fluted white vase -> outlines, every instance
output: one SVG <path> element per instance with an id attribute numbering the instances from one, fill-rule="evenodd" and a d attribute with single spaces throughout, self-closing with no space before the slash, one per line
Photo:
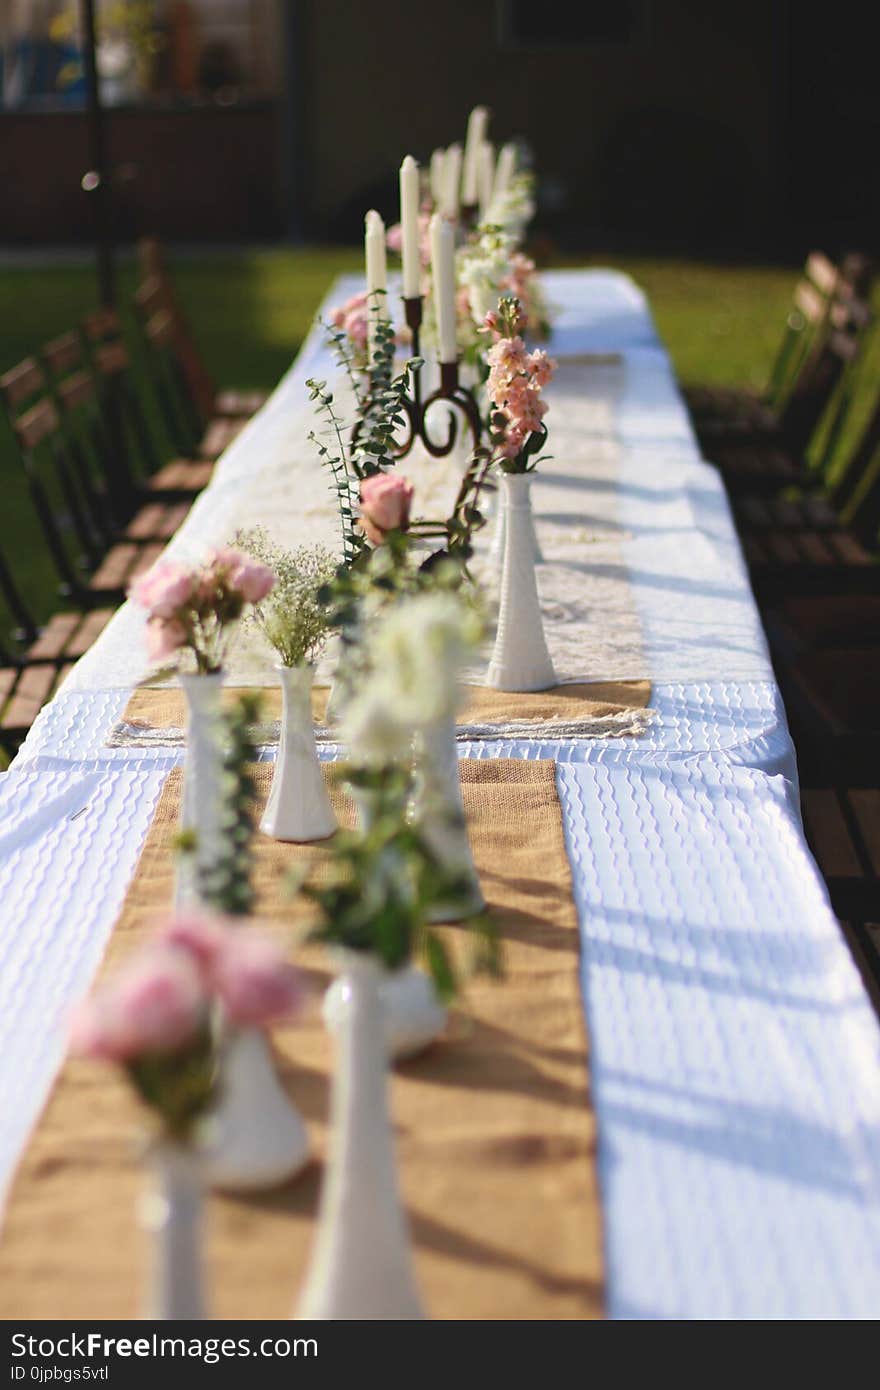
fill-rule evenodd
<path id="1" fill-rule="evenodd" d="M 330 803 L 317 754 L 311 705 L 313 668 L 309 665 L 290 667 L 277 665 L 282 692 L 281 733 L 271 789 L 260 825 L 262 832 L 276 839 L 289 842 L 307 842 L 324 839 L 333 834 L 337 827 L 337 820 Z"/>
<path id="2" fill-rule="evenodd" d="M 149 1187 L 141 1198 L 140 1211 L 141 1224 L 149 1236 L 148 1279 L 143 1316 L 149 1320 L 201 1320 L 207 1316 L 204 1299 L 201 1249 L 203 1190 L 201 1169 L 198 1154 L 186 1145 L 166 1140 L 154 1144 L 149 1153 L 150 1174 Z"/>
<path id="3" fill-rule="evenodd" d="M 413 796 L 409 809 L 409 817 L 420 829 L 427 843 L 445 869 L 460 876 L 464 887 L 452 900 L 436 904 L 429 914 L 432 921 L 451 922 L 463 920 L 482 910 L 485 905 L 467 833 L 461 789 L 454 717 L 450 715 L 420 733 L 415 740 L 415 771 Z"/>
<path id="4" fill-rule="evenodd" d="M 411 965 L 394 972 L 385 972 L 380 988 L 384 1013 L 384 1026 L 389 1055 L 393 1060 L 415 1055 L 443 1033 L 447 1020 L 447 1011 L 438 998 L 432 981 L 418 966 Z M 325 1024 L 330 1032 L 337 1033 L 351 1004 L 351 990 L 343 970 L 325 993 L 321 1009 Z M 376 793 L 370 788 L 352 788 L 352 796 L 357 812 L 358 824 L 362 830 L 368 830 L 375 820 Z"/>
<path id="5" fill-rule="evenodd" d="M 502 474 L 493 522 L 493 527 L 489 553 L 490 562 L 493 568 L 501 569 L 504 560 L 507 525 L 507 504 L 508 490 L 505 484 L 508 477 L 523 477 L 529 485 L 531 481 L 531 474 L 518 475 Z M 544 559 L 538 538 L 530 502 L 527 514 L 522 520 L 523 528 L 528 532 L 530 539 L 530 546 L 536 563 L 543 563 Z"/>
<path id="6" fill-rule="evenodd" d="M 535 574 L 534 532 L 529 493 L 530 479 L 528 474 L 502 474 L 501 481 L 505 514 L 504 551 L 498 621 L 495 643 L 486 679 L 488 685 L 507 691 L 531 691 L 545 689 L 555 684 L 556 680 L 544 633 Z"/>
<path id="7" fill-rule="evenodd" d="M 425 972 L 412 963 L 396 971 L 386 973 L 379 986 L 383 1013 L 385 1038 L 389 1057 L 396 1060 L 416 1055 L 443 1034 L 449 1014 L 438 998 L 433 982 Z M 347 1014 L 352 1004 L 352 989 L 348 978 L 343 972 L 325 992 L 322 1008 L 323 1019 L 329 1032 L 337 1035 L 344 1026 Z"/>
<path id="8" fill-rule="evenodd" d="M 405 1320 L 425 1317 L 413 1273 L 407 1223 L 399 1193 L 387 1091 L 388 1063 L 380 989 L 384 968 L 368 953 L 344 952 L 343 972 L 350 995 L 350 1006 L 345 1013 L 332 1089 L 329 1155 L 321 1195 L 316 1238 L 306 1281 L 298 1302 L 297 1315 L 303 1319 L 346 1320 Z"/>
<path id="9" fill-rule="evenodd" d="M 205 1171 L 212 1187 L 228 1191 L 254 1191 L 274 1188 L 292 1179 L 306 1164 L 310 1155 L 306 1125 L 280 1083 L 266 1035 L 258 1028 L 245 1028 L 232 1031 L 223 1050 L 218 1104 L 210 1115 L 205 1153 Z"/>
<path id="10" fill-rule="evenodd" d="M 193 851 L 178 855 L 176 869 L 175 904 L 178 909 L 197 906 L 201 903 L 199 883 L 200 873 L 213 867 L 222 856 L 224 849 L 222 819 L 224 800 L 222 696 L 223 674 L 180 674 L 179 678 L 186 702 L 186 745 L 180 815 L 181 830 L 194 832 L 196 845 Z"/>

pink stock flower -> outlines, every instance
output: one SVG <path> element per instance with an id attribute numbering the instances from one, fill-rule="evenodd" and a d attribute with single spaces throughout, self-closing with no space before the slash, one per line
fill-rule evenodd
<path id="1" fill-rule="evenodd" d="M 499 338 L 488 351 L 487 358 L 495 383 L 499 383 L 510 380 L 527 369 L 529 357 L 522 338 L 518 336 L 512 338 Z"/>
<path id="2" fill-rule="evenodd" d="M 527 300 L 530 282 L 536 273 L 536 266 L 533 260 L 522 253 L 515 253 L 511 258 L 509 274 L 502 280 L 501 287 L 508 290 L 518 298 Z"/>
<path id="3" fill-rule="evenodd" d="M 414 491 L 412 482 L 396 473 L 373 475 L 362 482 L 360 491 L 361 513 L 360 521 L 366 535 L 373 545 L 381 545 L 384 541 L 386 533 L 392 530 L 406 530 L 409 524 L 410 510 Z"/>
<path id="4" fill-rule="evenodd" d="M 302 1003 L 303 991 L 298 971 L 288 961 L 272 939 L 254 931 L 229 928 L 223 932 L 223 943 L 212 964 L 211 975 L 213 985 L 230 1021 L 239 1026 L 263 1027 L 297 1012 Z"/>
<path id="5" fill-rule="evenodd" d="M 172 1051 L 189 1041 L 206 1021 L 208 996 L 201 974 L 191 959 L 182 952 L 153 944 L 134 958 L 74 1013 L 71 1032 L 71 1048 L 76 1055 L 123 1063 L 151 1053 Z"/>
<path id="6" fill-rule="evenodd" d="M 386 232 L 386 244 L 388 249 L 397 254 L 400 254 L 402 250 L 403 236 L 402 224 L 399 222 L 389 227 Z"/>
<path id="7" fill-rule="evenodd" d="M 503 457 L 510 459 L 516 458 L 522 450 L 525 444 L 528 432 L 524 427 L 507 419 L 503 426 L 504 434 L 497 442 L 498 453 Z"/>
<path id="8" fill-rule="evenodd" d="M 193 573 L 172 562 L 160 561 L 130 586 L 129 596 L 132 600 L 148 610 L 151 617 L 170 618 L 190 599 L 193 588 Z"/>
<path id="9" fill-rule="evenodd" d="M 540 389 L 548 385 L 556 371 L 556 361 L 548 357 L 547 353 L 541 349 L 537 349 L 530 354 L 528 370 L 530 375 L 536 386 Z"/>

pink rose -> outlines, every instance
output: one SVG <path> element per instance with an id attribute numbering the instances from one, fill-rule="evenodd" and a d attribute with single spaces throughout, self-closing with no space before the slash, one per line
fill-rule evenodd
<path id="1" fill-rule="evenodd" d="M 414 489 L 411 481 L 394 472 L 387 474 L 376 474 L 364 480 L 360 488 L 361 524 L 372 545 L 382 545 L 387 532 L 393 530 L 406 530 L 409 524 L 410 512 Z"/>
<path id="2" fill-rule="evenodd" d="M 147 609 L 152 617 L 171 618 L 190 600 L 194 584 L 194 574 L 176 563 L 160 561 L 133 583 L 129 590 L 129 597 L 135 602 Z"/>
<path id="3" fill-rule="evenodd" d="M 231 928 L 224 931 L 222 948 L 215 957 L 212 968 L 212 982 L 230 1020 L 235 1025 L 263 1027 L 295 1013 L 302 1003 L 303 991 L 298 971 L 286 958 L 272 939 L 255 931 Z"/>
<path id="4" fill-rule="evenodd" d="M 264 599 L 273 588 L 276 582 L 276 576 L 270 568 L 255 561 L 245 559 L 232 574 L 232 583 L 247 603 L 258 603 Z"/>
<path id="5" fill-rule="evenodd" d="M 150 617 L 146 627 L 146 640 L 148 659 L 154 662 L 166 660 L 186 644 L 188 635 L 185 626 L 176 618 Z"/>
<path id="6" fill-rule="evenodd" d="M 352 311 L 345 317 L 344 328 L 349 338 L 355 346 L 362 349 L 366 347 L 368 338 L 368 316 L 366 308 L 359 310 Z"/>
<path id="7" fill-rule="evenodd" d="M 208 1006 L 208 996 L 200 973 L 190 958 L 182 952 L 152 944 L 134 958 L 77 1010 L 72 1021 L 71 1049 L 77 1055 L 124 1063 L 150 1053 L 172 1051 L 189 1041 L 204 1023 Z"/>
<path id="8" fill-rule="evenodd" d="M 231 548 L 224 548 L 213 555 L 209 565 L 209 574 L 220 580 L 224 580 L 230 589 L 238 593 L 244 602 L 257 603 L 264 599 L 274 586 L 276 578 L 272 570 Z"/>
<path id="9" fill-rule="evenodd" d="M 341 305 L 330 311 L 330 320 L 334 326 L 343 330 L 357 348 L 362 348 L 366 346 L 368 334 L 367 298 L 365 291 L 351 297 Z"/>
<path id="10" fill-rule="evenodd" d="M 163 943 L 186 952 L 209 981 L 216 961 L 224 947 L 226 934 L 219 919 L 193 912 L 177 914 L 168 921 L 163 930 L 160 938 Z"/>

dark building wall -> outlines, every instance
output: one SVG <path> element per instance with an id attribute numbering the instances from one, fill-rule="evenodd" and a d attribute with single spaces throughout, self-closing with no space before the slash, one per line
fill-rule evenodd
<path id="1" fill-rule="evenodd" d="M 278 99 L 248 106 L 115 110 L 107 115 L 109 156 L 116 173 L 119 231 L 123 237 L 149 230 L 180 239 L 269 239 L 291 229 L 304 237 L 358 240 L 366 208 L 375 204 L 389 220 L 397 217 L 397 168 L 406 151 L 426 159 L 434 146 L 463 138 L 468 110 L 479 101 L 493 107 L 492 138 L 528 135 L 542 181 L 542 230 L 572 250 L 623 249 L 798 257 L 813 244 L 877 250 L 878 188 L 871 164 L 879 130 L 874 49 L 865 30 L 865 7 L 852 0 L 835 0 L 832 17 L 793 0 L 583 0 L 567 6 L 532 0 L 524 10 L 536 40 L 517 46 L 498 18 L 520 0 L 449 0 L 417 6 L 410 0 L 279 0 L 260 14 L 284 58 L 285 79 Z M 0 113 L 0 243 L 84 239 L 91 234 L 90 210 L 78 184 L 88 161 L 84 114 Z M 561 21 L 610 30 L 605 43 L 553 38 Z M 631 35 L 620 42 L 621 15 L 632 17 Z"/>
<path id="2" fill-rule="evenodd" d="M 549 40 L 540 46 L 513 47 L 505 42 L 495 0 L 453 0 L 417 7 L 399 0 L 358 4 L 347 0 L 310 0 L 303 43 L 307 150 L 311 154 L 309 218 L 315 230 L 351 234 L 371 199 L 394 214 L 394 172 L 404 151 L 426 157 L 434 145 L 463 137 L 467 111 L 477 101 L 491 105 L 496 140 L 527 132 L 546 188 L 552 227 L 573 242 L 587 235 L 635 244 L 739 243 L 760 234 L 764 221 L 775 218 L 774 193 L 779 156 L 775 128 L 779 73 L 779 9 L 763 0 L 721 6 L 692 0 L 660 0 L 642 7 L 645 17 L 629 43 L 552 43 L 553 6 L 540 23 Z"/>
<path id="3" fill-rule="evenodd" d="M 277 172 L 277 111 L 274 103 L 250 107 L 202 108 L 187 110 L 114 110 L 107 117 L 107 150 L 113 185 L 116 231 L 122 240 L 151 231 L 170 238 L 209 240 L 244 240 L 276 235 L 281 227 Z M 83 111 L 46 113 L 0 113 L 0 242 L 10 244 L 88 240 L 93 233 L 92 212 L 80 181 L 89 164 L 87 124 Z"/>

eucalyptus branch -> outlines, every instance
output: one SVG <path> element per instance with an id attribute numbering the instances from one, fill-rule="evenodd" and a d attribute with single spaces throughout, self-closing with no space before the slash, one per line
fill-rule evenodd
<path id="1" fill-rule="evenodd" d="M 243 916 L 251 913 L 255 899 L 253 884 L 253 841 L 256 797 L 256 785 L 251 769 L 258 756 L 251 730 L 259 721 L 261 700 L 258 695 L 242 695 L 231 709 L 223 713 L 221 723 L 225 746 L 223 755 L 224 791 L 221 812 L 223 854 L 214 864 L 198 866 L 199 895 L 206 905 L 228 915 Z"/>

